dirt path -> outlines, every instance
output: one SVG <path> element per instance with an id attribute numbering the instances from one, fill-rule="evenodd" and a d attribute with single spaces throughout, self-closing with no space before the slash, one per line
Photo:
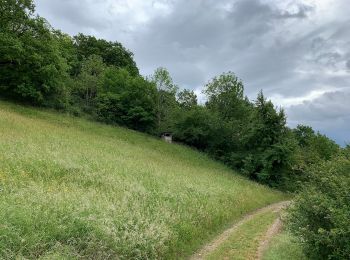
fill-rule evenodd
<path id="1" fill-rule="evenodd" d="M 261 260 L 264 254 L 264 253 L 268 247 L 271 240 L 275 235 L 279 233 L 282 227 L 282 222 L 279 216 L 276 220 L 270 227 L 267 231 L 263 238 L 260 242 L 257 252 L 256 258 L 257 260 Z"/>
<path id="2" fill-rule="evenodd" d="M 274 211 L 278 212 L 284 207 L 289 204 L 289 201 L 284 201 L 282 202 L 276 203 L 257 210 L 245 216 L 238 222 L 226 230 L 205 246 L 192 256 L 190 259 L 193 260 L 205 259 L 208 255 L 221 245 L 224 241 L 228 239 L 233 232 L 239 227 L 246 222 L 250 220 L 257 214 L 266 212 L 270 211 Z M 269 229 L 264 238 L 260 243 L 259 248 L 257 254 L 258 259 L 261 259 L 262 254 L 267 247 L 268 243 L 274 234 L 279 230 L 281 223 L 278 217 L 278 223 L 275 222 Z"/>

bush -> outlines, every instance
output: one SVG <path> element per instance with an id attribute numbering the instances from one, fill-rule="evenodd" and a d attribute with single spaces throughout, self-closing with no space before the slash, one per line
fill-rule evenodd
<path id="1" fill-rule="evenodd" d="M 108 123 L 124 125 L 125 126 L 139 131 L 150 132 L 153 128 L 155 124 L 155 104 L 156 90 L 154 85 L 140 76 L 131 76 L 128 71 L 124 69 L 108 68 L 105 73 L 102 80 L 100 93 L 97 94 L 96 107 L 96 111 L 98 119 Z"/>
<path id="2" fill-rule="evenodd" d="M 303 190 L 297 197 L 289 210 L 289 215 L 287 220 L 290 230 L 299 237 L 304 247 L 306 254 L 313 259 L 350 259 L 350 188 L 350 164 L 349 155 L 342 154 L 330 161 L 324 162 L 311 168 L 308 173 L 310 181 Z"/>
<path id="3" fill-rule="evenodd" d="M 182 142 L 201 150 L 206 150 L 209 145 L 212 133 L 212 119 L 211 115 L 207 109 L 203 107 L 196 107 L 188 111 L 178 118 L 174 128 L 174 136 L 175 140 Z"/>

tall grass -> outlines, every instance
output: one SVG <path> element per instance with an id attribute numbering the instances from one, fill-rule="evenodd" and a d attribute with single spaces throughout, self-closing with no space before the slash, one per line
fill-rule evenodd
<path id="1" fill-rule="evenodd" d="M 183 146 L 164 143 L 152 137 L 126 129 L 108 126 L 52 112 L 14 105 L 0 100 L 0 258 L 11 259 L 18 258 L 41 259 L 99 259 L 132 258 L 136 259 L 163 258 L 182 258 L 187 256 L 221 230 L 244 214 L 252 210 L 283 199 L 283 194 L 247 180 L 220 164 L 209 159 L 205 155 Z"/>
<path id="2" fill-rule="evenodd" d="M 269 247 L 265 253 L 263 257 L 263 260 L 279 260 L 283 259 L 294 260 L 305 260 L 309 259 L 304 255 L 302 248 L 302 247 L 296 239 L 296 238 L 292 236 L 292 235 L 286 230 L 274 237 L 270 243 Z"/>

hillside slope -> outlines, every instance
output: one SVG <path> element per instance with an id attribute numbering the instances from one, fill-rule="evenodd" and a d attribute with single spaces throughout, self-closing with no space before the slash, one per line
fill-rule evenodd
<path id="1" fill-rule="evenodd" d="M 168 144 L 149 136 L 122 128 L 108 126 L 47 111 L 19 106 L 0 101 L 0 258 L 10 259 L 17 257 L 50 259 L 75 258 L 103 259 L 128 258 L 177 258 L 187 257 L 216 234 L 248 212 L 274 202 L 284 199 L 284 195 L 268 188 L 246 180 L 221 164 L 213 161 L 203 154 L 183 146 Z"/>

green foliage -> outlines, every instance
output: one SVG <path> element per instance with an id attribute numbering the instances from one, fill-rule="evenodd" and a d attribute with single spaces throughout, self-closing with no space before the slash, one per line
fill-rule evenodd
<path id="1" fill-rule="evenodd" d="M 244 95 L 244 85 L 233 73 L 229 72 L 216 77 L 206 85 L 204 92 L 207 96 L 207 102 L 204 108 L 188 101 L 192 99 L 193 94 L 183 91 L 179 96 L 178 101 L 180 108 L 176 121 L 172 128 L 174 132 L 175 139 L 207 152 L 213 157 L 225 163 L 231 167 L 239 170 L 250 178 L 275 187 L 292 190 L 298 189 L 295 183 L 296 172 L 293 170 L 299 159 L 295 154 L 299 147 L 296 138 L 286 125 L 286 118 L 283 110 L 277 110 L 272 103 L 265 98 L 262 92 L 259 93 L 256 101 L 252 104 Z M 314 143 L 320 146 L 320 136 Z M 182 105 L 188 103 L 192 105 Z"/>
<path id="2" fill-rule="evenodd" d="M 77 50 L 72 37 L 67 34 L 64 33 L 59 30 L 52 30 L 52 33 L 56 39 L 57 40 L 61 55 L 63 59 L 65 59 L 68 65 L 69 69 L 68 71 L 71 77 L 76 76 L 77 74 L 77 70 L 76 72 L 77 67 L 81 66 L 81 63 L 84 61 L 79 61 L 78 58 Z"/>
<path id="3" fill-rule="evenodd" d="M 172 79 L 170 74 L 167 70 L 166 68 L 160 67 L 156 69 L 152 77 L 151 76 L 151 81 L 153 81 L 156 85 L 157 89 L 160 93 L 160 91 L 168 92 L 174 95 L 176 94 L 178 90 L 178 86 L 175 85 Z"/>
<path id="4" fill-rule="evenodd" d="M 234 138 L 229 124 L 224 121 L 220 120 L 220 118 L 206 107 L 200 106 L 196 106 L 189 109 L 184 109 L 180 110 L 174 127 L 174 136 L 175 140 L 185 143 L 198 149 L 206 152 L 212 156 L 212 157 L 222 161 L 232 166 L 229 161 L 230 152 L 235 147 L 232 140 Z"/>
<path id="5" fill-rule="evenodd" d="M 329 160 L 340 151 L 339 146 L 334 141 L 323 135 L 319 133 L 315 133 L 311 127 L 302 125 L 298 125 L 293 131 L 300 147 L 303 150 L 304 156 L 307 156 L 306 161 L 311 163 L 316 162 L 320 160 Z"/>
<path id="6" fill-rule="evenodd" d="M 74 36 L 74 43 L 76 47 L 79 61 L 83 61 L 92 55 L 97 55 L 102 57 L 104 63 L 110 66 L 114 66 L 118 68 L 125 68 L 131 75 L 135 76 L 139 74 L 139 72 L 135 62 L 133 59 L 133 55 L 130 51 L 125 49 L 119 42 L 113 42 L 107 41 L 103 39 L 97 39 L 93 36 L 83 35 L 85 34 L 79 34 L 76 36 Z M 79 70 L 79 68 L 76 69 Z"/>
<path id="7" fill-rule="evenodd" d="M 213 113 L 226 123 L 221 123 L 221 132 L 216 132 L 217 136 L 224 136 L 224 142 L 220 142 L 210 146 L 216 149 L 211 149 L 211 153 L 217 158 L 219 158 L 232 167 L 241 169 L 245 174 L 251 178 L 273 186 L 279 186 L 284 180 L 285 176 L 290 168 L 293 152 L 296 146 L 286 126 L 286 119 L 283 110 L 277 111 L 271 101 L 267 101 L 262 92 L 259 94 L 255 103 L 250 103 L 244 96 L 244 88 L 243 84 L 233 73 L 229 72 L 216 77 L 206 85 L 204 92 L 207 96 L 208 100 L 205 106 Z"/>
<path id="8" fill-rule="evenodd" d="M 339 146 L 335 142 L 324 135 L 322 135 L 319 133 L 315 133 L 311 127 L 300 125 L 298 125 L 292 132 L 296 141 L 298 146 L 294 154 L 294 158 L 292 168 L 292 174 L 295 184 L 295 189 L 299 189 L 304 183 L 309 181 L 308 169 L 313 165 L 321 163 L 330 160 L 334 157 L 339 154 L 341 150 Z"/>
<path id="9" fill-rule="evenodd" d="M 177 100 L 181 108 L 190 109 L 196 107 L 198 104 L 197 97 L 194 91 L 185 89 L 181 91 L 177 94 L 178 98 Z"/>
<path id="10" fill-rule="evenodd" d="M 42 18 L 34 15 L 35 9 L 32 0 L 6 0 L 0 2 L 0 89 L 4 96 L 36 105 L 42 105 L 59 108 L 71 109 L 68 105 L 69 101 L 77 108 L 76 102 L 86 112 L 92 113 L 91 108 L 93 101 L 97 94 L 99 76 L 107 65 L 127 69 L 131 75 L 138 76 L 138 71 L 131 52 L 127 50 L 118 42 L 110 42 L 81 34 L 73 38 L 54 29 Z M 82 105 L 78 102 L 83 99 Z M 71 84 L 74 79 L 76 84 Z"/>
<path id="11" fill-rule="evenodd" d="M 92 55 L 82 62 L 82 66 L 80 74 L 77 77 L 73 90 L 73 94 L 80 98 L 83 102 L 82 107 L 84 105 L 86 112 L 94 108 L 91 107 L 95 105 L 95 100 L 97 96 L 100 91 L 102 78 L 106 69 L 106 67 L 101 57 L 96 55 Z"/>
<path id="12" fill-rule="evenodd" d="M 174 128 L 174 136 L 175 140 L 182 142 L 201 150 L 207 150 L 213 139 L 216 138 L 215 133 L 215 116 L 212 115 L 209 110 L 204 107 L 197 106 L 188 111 L 182 112 L 179 116 Z"/>
<path id="13" fill-rule="evenodd" d="M 277 111 L 271 101 L 267 101 L 262 92 L 260 92 L 254 105 L 248 129 L 243 139 L 244 145 L 249 154 L 244 158 L 243 165 L 243 171 L 252 178 L 271 185 L 276 186 L 280 185 L 283 179 L 283 173 L 289 169 L 289 165 L 291 161 L 291 156 L 295 147 L 286 127 L 286 119 L 283 110 Z"/>
<path id="14" fill-rule="evenodd" d="M 309 182 L 295 200 L 292 206 L 289 210 L 288 224 L 290 229 L 295 235 L 299 237 L 305 249 L 306 254 L 313 259 L 350 259 L 350 203 L 350 154 L 345 152 L 329 161 L 321 162 L 310 167 L 308 174 L 308 178 Z"/>
<path id="15" fill-rule="evenodd" d="M 249 103 L 244 96 L 244 87 L 242 82 L 231 72 L 227 72 L 229 73 L 224 73 L 217 77 L 214 77 L 205 87 L 204 91 L 203 91 L 206 95 L 208 100 L 206 106 L 213 111 L 217 112 L 220 117 L 227 120 L 235 120 L 244 119 L 248 112 Z"/>
<path id="16" fill-rule="evenodd" d="M 0 7 L 1 11 L 0 26 L 0 68 L 0 88 L 3 93 L 8 96 L 17 99 L 31 102 L 35 104 L 59 107 L 64 105 L 67 100 L 67 91 L 64 84 L 68 76 L 67 72 L 68 68 L 66 60 L 62 57 L 57 38 L 51 32 L 50 27 L 43 18 L 37 17 L 33 17 L 34 7 L 32 1 L 2 1 Z"/>
<path id="17" fill-rule="evenodd" d="M 249 130 L 250 130 L 247 136 L 247 146 L 250 147 L 261 148 L 263 149 L 279 142 L 281 138 L 286 132 L 286 120 L 285 115 L 283 110 L 277 111 L 271 101 L 266 100 L 262 92 L 260 92 L 255 103 L 251 121 L 252 121 L 252 124 Z"/>
<path id="18" fill-rule="evenodd" d="M 174 84 L 169 72 L 165 68 L 159 67 L 161 68 L 156 69 L 154 73 L 150 79 L 155 85 L 157 89 L 156 107 L 157 123 L 157 134 L 160 134 L 162 132 L 166 132 L 171 130 L 174 124 L 175 119 L 175 115 L 178 103 L 176 101 L 176 94 L 178 90 L 178 86 Z"/>
<path id="19" fill-rule="evenodd" d="M 313 129 L 310 126 L 298 125 L 293 131 L 298 142 L 300 147 L 307 147 L 311 145 L 311 142 L 314 137 L 315 137 L 315 133 Z"/>
<path id="20" fill-rule="evenodd" d="M 100 120 L 110 123 L 114 123 L 122 125 L 138 130 L 147 132 L 151 131 L 155 124 L 155 109 L 156 109 L 154 101 L 157 95 L 155 87 L 153 83 L 149 82 L 140 76 L 134 77 L 129 74 L 127 70 L 123 69 L 117 69 L 112 67 L 107 69 L 103 77 L 101 85 L 101 92 L 98 96 L 97 101 L 97 114 Z"/>
<path id="21" fill-rule="evenodd" d="M 33 0 L 4 0 L 0 2 L 0 32 L 11 32 L 17 35 L 19 35 L 24 32 L 30 29 L 30 22 L 31 18 L 34 13 L 35 8 Z"/>

